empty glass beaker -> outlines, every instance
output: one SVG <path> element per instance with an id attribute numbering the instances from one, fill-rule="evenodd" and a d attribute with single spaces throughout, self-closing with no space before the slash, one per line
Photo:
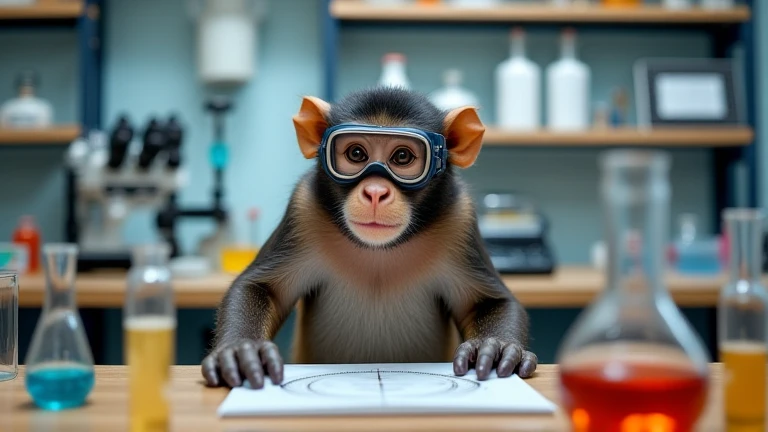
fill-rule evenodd
<path id="1" fill-rule="evenodd" d="M 26 359 L 26 386 L 34 402 L 43 409 L 58 410 L 80 406 L 84 403 L 94 384 L 94 368 L 91 350 L 76 306 L 74 282 L 76 277 L 78 249 L 75 244 L 44 244 L 43 249 L 43 266 L 46 277 L 46 292 L 42 314 L 38 321 Z"/>
<path id="2" fill-rule="evenodd" d="M 766 326 L 768 322 L 768 294 L 761 280 L 763 228 L 764 217 L 758 209 L 736 208 L 723 210 L 723 220 L 729 247 L 728 282 L 720 293 L 718 308 L 718 341 L 720 357 L 724 365 L 724 397 L 725 415 L 729 430 L 764 430 L 766 407 L 766 364 L 768 360 L 768 337 Z"/>
<path id="3" fill-rule="evenodd" d="M 170 408 L 166 390 L 170 380 L 170 366 L 174 363 L 176 318 L 175 306 L 171 281 L 171 272 L 168 266 L 170 249 L 165 243 L 136 247 L 133 252 L 132 266 L 129 272 L 124 312 L 124 334 L 126 362 L 129 367 L 129 391 L 130 431 L 135 432 L 164 431 L 169 429 Z"/>
<path id="4" fill-rule="evenodd" d="M 576 431 L 688 431 L 693 427 L 705 405 L 708 381 L 708 356 L 701 341 L 667 292 L 663 278 L 665 244 L 667 240 L 670 188 L 668 182 L 669 158 L 664 152 L 636 150 L 611 150 L 602 156 L 602 199 L 605 211 L 608 249 L 607 288 L 580 316 L 568 332 L 558 354 L 562 400 Z"/>
<path id="5" fill-rule="evenodd" d="M 17 376 L 18 362 L 18 290 L 17 273 L 6 271 L 0 271 L 0 381 L 4 381 L 13 379 Z"/>

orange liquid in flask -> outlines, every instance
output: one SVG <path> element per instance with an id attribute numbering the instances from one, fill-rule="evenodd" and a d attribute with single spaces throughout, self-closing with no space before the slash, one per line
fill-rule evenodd
<path id="1" fill-rule="evenodd" d="M 688 367 L 654 362 L 648 363 L 618 363 L 585 365 L 561 372 L 561 384 L 563 388 L 563 403 L 571 418 L 574 432 L 678 432 L 691 431 L 704 407 L 707 393 L 707 380 Z"/>

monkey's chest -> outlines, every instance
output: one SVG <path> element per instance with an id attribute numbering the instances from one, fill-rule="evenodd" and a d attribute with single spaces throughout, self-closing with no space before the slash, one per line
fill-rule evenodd
<path id="1" fill-rule="evenodd" d="M 406 362 L 436 362 L 449 360 L 456 345 L 457 333 L 448 313 L 438 300 L 426 290 L 414 289 L 406 294 L 364 291 L 345 286 L 335 286 L 319 290 L 310 297 L 305 298 L 299 310 L 296 343 L 294 355 L 296 361 L 304 363 L 361 363 Z"/>

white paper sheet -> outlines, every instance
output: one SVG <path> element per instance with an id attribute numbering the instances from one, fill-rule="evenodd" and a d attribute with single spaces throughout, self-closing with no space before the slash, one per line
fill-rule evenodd
<path id="1" fill-rule="evenodd" d="M 516 375 L 508 378 L 497 378 L 494 371 L 488 380 L 478 381 L 473 370 L 463 377 L 454 376 L 451 363 L 432 364 L 301 365 L 285 365 L 283 384 L 275 386 L 267 378 L 263 390 L 254 390 L 246 387 L 234 388 L 217 410 L 221 417 L 240 416 L 272 416 L 390 414 L 401 413 L 412 414 L 467 413 L 517 413 L 526 414 L 554 412 L 555 406 Z"/>

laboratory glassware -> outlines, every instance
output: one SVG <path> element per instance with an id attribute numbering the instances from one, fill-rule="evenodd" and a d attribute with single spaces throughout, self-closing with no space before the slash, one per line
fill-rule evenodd
<path id="1" fill-rule="evenodd" d="M 575 429 L 580 431 L 649 430 L 664 432 L 691 430 L 705 406 L 708 384 L 708 356 L 701 341 L 674 302 L 665 287 L 663 275 L 670 195 L 668 176 L 670 162 L 665 152 L 626 149 L 610 151 L 602 156 L 602 199 L 605 213 L 608 250 L 607 288 L 580 316 L 568 332 L 558 354 L 562 401 Z"/>
<path id="2" fill-rule="evenodd" d="M 766 329 L 768 322 L 768 294 L 761 281 L 762 247 L 764 217 L 760 210 L 745 208 L 731 208 L 723 211 L 723 220 L 728 239 L 728 281 L 720 294 L 718 306 L 718 341 L 720 357 L 724 365 L 724 395 L 725 417 L 729 424 L 751 426 L 755 430 L 763 430 L 766 407 L 766 372 L 768 335 Z"/>
<path id="3" fill-rule="evenodd" d="M 443 74 L 443 87 L 434 91 L 430 95 L 430 99 L 437 108 L 446 111 L 465 106 L 479 107 L 479 103 L 477 97 L 469 90 L 462 86 L 463 78 L 463 73 L 457 69 L 447 69 Z"/>
<path id="4" fill-rule="evenodd" d="M 497 123 L 501 128 L 509 130 L 537 130 L 541 124 L 541 68 L 535 63 L 526 57 L 525 46 L 525 31 L 520 27 L 515 27 L 510 34 L 510 58 L 499 64 L 495 71 L 496 93 L 496 109 Z"/>
<path id="5" fill-rule="evenodd" d="M 43 409 L 56 410 L 77 407 L 84 403 L 94 384 L 94 366 L 90 346 L 76 305 L 74 281 L 76 277 L 78 249 L 75 244 L 43 244 L 43 266 L 46 277 L 46 293 L 42 313 L 38 321 L 26 359 L 26 386 L 34 402 Z"/>
<path id="6" fill-rule="evenodd" d="M 396 87 L 405 89 L 409 89 L 411 85 L 406 73 L 406 56 L 400 53 L 388 53 L 383 56 L 382 61 L 382 71 L 379 80 L 379 86 Z"/>
<path id="7" fill-rule="evenodd" d="M 123 320 L 126 363 L 129 368 L 129 405 L 131 432 L 169 430 L 170 407 L 167 397 L 167 388 L 170 378 L 170 366 L 174 363 L 175 345 L 176 314 L 171 281 L 171 272 L 168 265 L 170 247 L 165 244 L 151 244 L 135 247 L 132 256 L 132 266 L 128 274 Z"/>
<path id="8" fill-rule="evenodd" d="M 13 379 L 17 376 L 18 366 L 18 277 L 15 272 L 7 271 L 0 271 L 0 382 Z"/>
<path id="9" fill-rule="evenodd" d="M 17 97 L 7 101 L 0 106 L 0 126 L 11 128 L 41 128 L 50 126 L 52 122 L 53 112 L 52 106 L 48 101 L 36 96 L 36 88 L 39 83 L 38 75 L 30 71 L 26 71 L 18 75 L 17 81 Z"/>
<path id="10" fill-rule="evenodd" d="M 561 36 L 561 58 L 548 66 L 546 71 L 547 89 L 547 126 L 553 130 L 584 130 L 589 128 L 590 100 L 590 87 L 591 73 L 589 67 L 578 59 L 576 53 L 576 34 L 573 28 L 565 28 Z"/>

